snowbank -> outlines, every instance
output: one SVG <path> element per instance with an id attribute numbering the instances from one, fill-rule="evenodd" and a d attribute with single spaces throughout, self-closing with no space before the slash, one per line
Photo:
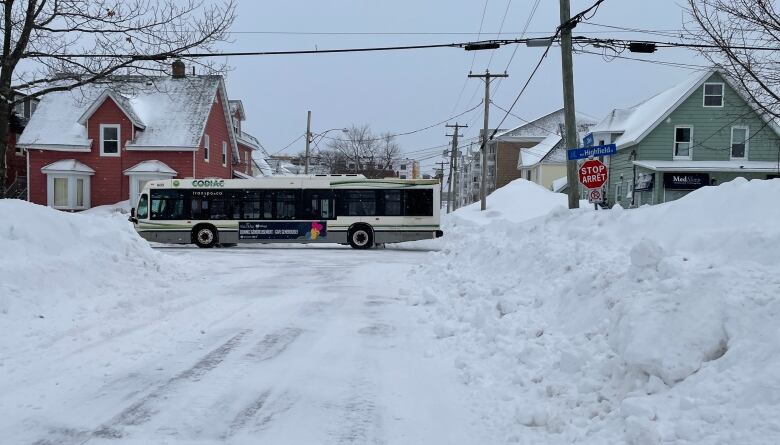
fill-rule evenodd
<path id="1" fill-rule="evenodd" d="M 111 317 L 127 317 L 143 307 L 153 296 L 159 298 L 159 289 L 170 287 L 170 259 L 164 258 L 155 252 L 134 231 L 124 214 L 106 211 L 93 214 L 71 214 L 17 200 L 0 200 L 0 316 L 0 323 L 5 331 L 19 335 L 0 335 L 0 351 L 8 355 L 17 346 L 15 340 L 21 335 L 37 339 L 26 344 L 37 346 L 56 342 L 66 330 L 86 330 L 91 323 L 102 323 L 99 335 L 111 335 Z"/>
<path id="2" fill-rule="evenodd" d="M 633 210 L 573 211 L 551 206 L 545 216 L 540 192 L 527 184 L 510 184 L 516 191 L 494 202 L 493 216 L 479 226 L 455 224 L 436 259 L 416 269 L 409 301 L 422 306 L 442 349 L 457 349 L 459 356 L 455 363 L 465 384 L 474 387 L 474 402 L 479 412 L 494 413 L 487 420 L 511 442 L 552 444 L 579 441 L 586 443 L 777 443 L 780 439 L 780 316 L 780 180 L 750 182 L 740 179 L 715 187 L 706 187 L 672 203 Z"/>

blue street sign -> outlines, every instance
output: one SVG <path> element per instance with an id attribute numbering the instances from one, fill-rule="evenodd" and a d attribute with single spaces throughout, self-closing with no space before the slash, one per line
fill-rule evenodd
<path id="1" fill-rule="evenodd" d="M 567 160 L 573 160 L 583 159 L 591 157 L 609 156 L 617 153 L 617 149 L 615 144 L 609 144 L 605 145 L 601 145 L 592 147 L 586 147 L 571 149 L 567 149 Z"/>
<path id="2" fill-rule="evenodd" d="M 594 138 L 593 133 L 588 133 L 583 139 L 583 143 L 584 147 L 593 147 L 594 143 Z"/>

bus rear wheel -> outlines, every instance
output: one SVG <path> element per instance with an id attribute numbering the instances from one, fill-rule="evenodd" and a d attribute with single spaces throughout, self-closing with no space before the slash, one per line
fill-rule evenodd
<path id="1" fill-rule="evenodd" d="M 348 231 L 348 240 L 351 247 L 357 249 L 370 249 L 373 245 L 373 232 L 369 226 L 365 225 L 357 225 Z"/>
<path id="2" fill-rule="evenodd" d="M 217 231 L 215 227 L 210 225 L 201 225 L 197 226 L 193 229 L 192 236 L 193 241 L 199 248 L 212 248 L 217 244 L 218 240 L 217 235 Z"/>

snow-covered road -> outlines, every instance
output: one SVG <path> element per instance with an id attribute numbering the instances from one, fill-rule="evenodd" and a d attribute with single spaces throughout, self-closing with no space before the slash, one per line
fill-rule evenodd
<path id="1" fill-rule="evenodd" d="M 158 307 L 154 296 L 137 296 L 145 301 L 144 317 L 134 317 L 135 308 L 106 325 L 83 326 L 51 341 L 48 348 L 21 346 L 0 363 L 0 438 L 8 444 L 242 443 L 295 444 L 470 444 L 491 442 L 470 410 L 464 387 L 459 383 L 448 351 L 437 350 L 431 332 L 401 295 L 410 267 L 430 259 L 426 251 L 379 249 L 361 252 L 342 248 L 289 246 L 201 250 L 186 248 L 158 249 L 186 264 L 189 274 L 162 290 Z"/>

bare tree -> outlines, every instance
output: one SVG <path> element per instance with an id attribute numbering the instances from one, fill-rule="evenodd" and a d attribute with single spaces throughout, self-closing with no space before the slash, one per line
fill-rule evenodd
<path id="1" fill-rule="evenodd" d="M 355 171 L 362 171 L 365 167 L 374 165 L 374 160 L 376 156 L 377 140 L 373 135 L 368 125 L 357 126 L 353 125 L 348 130 L 344 136 L 330 141 L 328 145 L 329 149 L 339 154 L 350 163 L 354 164 Z"/>
<path id="2" fill-rule="evenodd" d="M 210 52 L 216 49 L 216 44 L 226 39 L 235 15 L 235 0 L 222 0 L 219 4 L 197 0 L 6 0 L 1 2 L 3 43 L 0 59 L 0 96 L 5 102 L 0 108 L 0 197 L 4 196 L 6 169 L 5 164 L 10 116 L 12 107 L 26 98 L 38 98 L 52 92 L 66 91 L 103 80 L 119 74 L 157 75 L 170 65 L 166 59 L 177 58 L 187 59 L 203 67 L 207 71 L 221 71 L 226 67 L 187 58 L 187 54 L 195 50 Z"/>
<path id="3" fill-rule="evenodd" d="M 383 133 L 380 137 L 377 145 L 377 169 L 385 170 L 391 169 L 394 161 L 398 159 L 400 154 L 400 146 L 394 141 L 395 137 L 389 133 Z"/>
<path id="4" fill-rule="evenodd" d="M 688 14 L 690 19 L 686 26 L 687 31 L 696 41 L 717 46 L 715 51 L 711 48 L 702 49 L 700 53 L 712 63 L 722 67 L 739 88 L 761 109 L 769 115 L 776 118 L 780 118 L 780 52 L 756 49 L 762 47 L 777 48 L 780 44 L 780 17 L 775 9 L 773 1 L 763 0 L 688 0 Z"/>

